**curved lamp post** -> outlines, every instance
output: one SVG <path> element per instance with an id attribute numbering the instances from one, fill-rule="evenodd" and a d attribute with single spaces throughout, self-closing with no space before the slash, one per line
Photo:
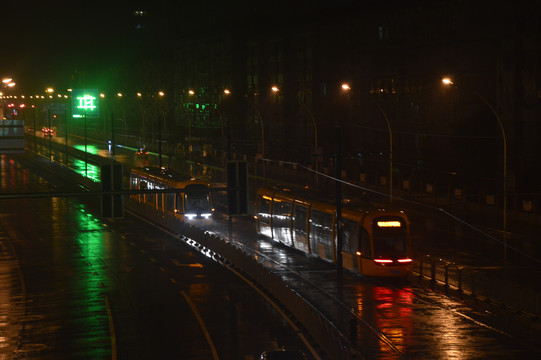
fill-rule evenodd
<path id="1" fill-rule="evenodd" d="M 225 168 L 225 164 L 226 152 L 225 148 L 224 131 L 224 120 L 225 116 L 222 109 L 220 109 L 220 113 L 221 131 L 221 150 L 222 168 Z M 223 90 L 223 93 L 224 97 L 231 95 L 231 91 L 227 88 Z"/>
<path id="2" fill-rule="evenodd" d="M 390 122 L 386 113 L 383 108 L 379 103 L 375 102 L 375 103 L 381 112 L 386 122 L 388 128 L 389 136 L 389 200 L 392 204 L 392 197 L 393 181 L 392 177 L 393 173 L 393 157 L 392 159 L 393 149 L 392 145 L 393 143 L 392 136 L 392 132 Z M 344 83 L 340 86 L 344 92 L 348 92 L 352 90 L 348 83 Z"/>
<path id="3" fill-rule="evenodd" d="M 507 163 L 507 140 L 505 131 L 502 120 L 500 116 L 493 106 L 486 99 L 486 98 L 477 92 L 469 89 L 466 89 L 481 99 L 484 104 L 489 108 L 496 118 L 498 122 L 502 134 L 503 142 L 503 167 L 504 165 L 503 174 L 503 225 L 504 247 L 504 267 L 507 263 L 507 195 L 508 189 L 507 182 L 508 184 Z M 453 86 L 458 89 L 458 86 L 449 78 L 443 78 L 442 83 L 447 86 Z"/>

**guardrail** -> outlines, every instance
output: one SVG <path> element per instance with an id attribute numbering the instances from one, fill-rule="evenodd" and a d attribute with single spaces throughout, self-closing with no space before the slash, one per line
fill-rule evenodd
<path id="1" fill-rule="evenodd" d="M 258 262 L 256 258 L 236 246 L 213 234 L 210 234 L 202 229 L 185 223 L 173 217 L 164 217 L 162 213 L 146 206 L 142 206 L 131 199 L 125 199 L 126 206 L 141 215 L 177 233 L 182 237 L 188 238 L 198 243 L 204 251 L 208 250 L 217 256 L 222 257 L 246 274 L 283 305 L 306 330 L 323 351 L 329 359 L 346 360 L 351 359 L 352 347 L 347 336 L 342 333 L 319 311 L 305 300 L 286 283 L 262 264 Z"/>
<path id="2" fill-rule="evenodd" d="M 440 284 L 447 292 L 453 289 L 459 293 L 498 304 L 535 317 L 541 318 L 541 291 L 512 281 L 516 278 L 529 275 L 520 274 L 523 269 L 510 267 L 475 267 L 458 264 L 446 260 L 425 255 L 417 260 L 418 279 L 428 279 L 433 285 Z M 499 276 L 486 276 L 491 272 L 497 272 Z"/>

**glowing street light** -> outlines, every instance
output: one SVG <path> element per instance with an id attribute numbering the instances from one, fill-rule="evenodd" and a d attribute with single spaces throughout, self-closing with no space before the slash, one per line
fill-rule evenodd
<path id="1" fill-rule="evenodd" d="M 272 86 L 271 88 L 272 92 L 276 93 L 279 92 L 279 88 L 276 86 Z"/>
<path id="2" fill-rule="evenodd" d="M 3 88 L 4 87 L 11 87 L 15 86 L 15 81 L 14 83 L 12 78 L 6 78 L 2 79 Z"/>
<path id="3" fill-rule="evenodd" d="M 446 85 L 454 85 L 451 79 L 449 78 L 443 78 L 442 81 L 443 84 Z"/>
<path id="4" fill-rule="evenodd" d="M 345 91 L 350 91 L 351 89 L 352 88 L 348 85 L 350 84 L 344 83 L 341 86 L 342 90 Z"/>

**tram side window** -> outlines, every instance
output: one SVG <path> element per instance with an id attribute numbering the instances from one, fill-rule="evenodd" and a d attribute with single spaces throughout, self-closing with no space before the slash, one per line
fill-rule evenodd
<path id="1" fill-rule="evenodd" d="M 291 206 L 292 206 L 290 202 L 276 202 L 276 200 L 274 204 L 273 219 L 274 217 L 273 224 L 274 228 L 285 228 L 289 229 L 290 225 Z"/>
<path id="2" fill-rule="evenodd" d="M 138 178 L 135 174 L 130 174 L 130 189 L 133 190 L 137 190 L 138 188 L 139 179 Z M 137 198 L 138 195 L 136 194 L 131 194 L 130 197 L 133 198 Z"/>
<path id="3" fill-rule="evenodd" d="M 324 244 L 330 248 L 332 247 L 332 215 L 323 213 L 319 211 L 315 210 L 312 213 L 312 220 L 311 227 L 310 231 L 317 243 Z"/>
<path id="4" fill-rule="evenodd" d="M 342 220 L 342 247 L 343 251 L 354 254 L 355 250 L 352 245 L 355 244 L 355 239 L 357 239 L 358 231 L 358 224 L 350 220 Z"/>
<path id="5" fill-rule="evenodd" d="M 160 211 L 163 207 L 163 193 L 157 193 L 156 196 L 158 209 L 160 209 Z M 160 184 L 156 184 L 156 189 L 164 190 L 163 189 L 165 188 Z"/>
<path id="6" fill-rule="evenodd" d="M 294 216 L 293 221 L 294 219 L 294 228 L 297 233 L 306 237 L 306 223 L 307 213 L 308 209 L 305 207 L 300 205 L 296 205 L 295 207 Z"/>
<path id="7" fill-rule="evenodd" d="M 271 212 L 270 209 L 271 201 L 263 197 L 260 197 L 260 200 L 258 204 L 257 213 L 260 222 L 267 224 L 270 224 L 270 216 Z"/>
<path id="8" fill-rule="evenodd" d="M 156 194 L 152 193 L 147 195 L 147 202 L 154 204 L 155 200 L 155 198 Z M 151 181 L 149 181 L 148 184 L 148 189 L 151 190 L 155 188 L 154 183 Z"/>
<path id="9" fill-rule="evenodd" d="M 144 190 L 148 188 L 147 183 L 145 180 L 141 180 L 139 183 L 139 188 Z"/>
<path id="10" fill-rule="evenodd" d="M 166 207 L 166 211 L 170 212 L 174 212 L 174 202 L 175 194 L 173 193 L 166 193 L 165 198 L 166 198 L 166 202 L 165 207 Z"/>
<path id="11" fill-rule="evenodd" d="M 175 192 L 176 202 L 176 207 L 177 211 L 179 214 L 183 214 L 185 213 L 184 210 L 183 193 L 181 192 L 177 192 L 176 194 Z"/>
<path id="12" fill-rule="evenodd" d="M 130 189 L 137 189 L 138 182 L 138 178 L 133 174 L 131 174 L 130 177 Z"/>
<path id="13" fill-rule="evenodd" d="M 370 239 L 369 234 L 364 228 L 361 228 L 361 233 L 359 239 L 359 251 L 361 252 L 361 256 L 368 258 L 372 258 L 371 251 Z"/>

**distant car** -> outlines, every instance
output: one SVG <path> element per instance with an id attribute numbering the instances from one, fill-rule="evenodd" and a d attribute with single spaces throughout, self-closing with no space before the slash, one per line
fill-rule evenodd
<path id="1" fill-rule="evenodd" d="M 296 350 L 274 350 L 272 351 L 266 351 L 261 354 L 260 359 L 263 360 L 306 360 L 306 356 L 303 352 Z"/>
<path id="2" fill-rule="evenodd" d="M 56 134 L 56 129 L 54 128 L 42 127 L 42 130 L 41 130 L 44 137 L 51 137 Z"/>
<path id="3" fill-rule="evenodd" d="M 148 156 L 148 152 L 144 147 L 140 147 L 136 153 L 136 156 L 141 157 L 146 157 Z"/>

